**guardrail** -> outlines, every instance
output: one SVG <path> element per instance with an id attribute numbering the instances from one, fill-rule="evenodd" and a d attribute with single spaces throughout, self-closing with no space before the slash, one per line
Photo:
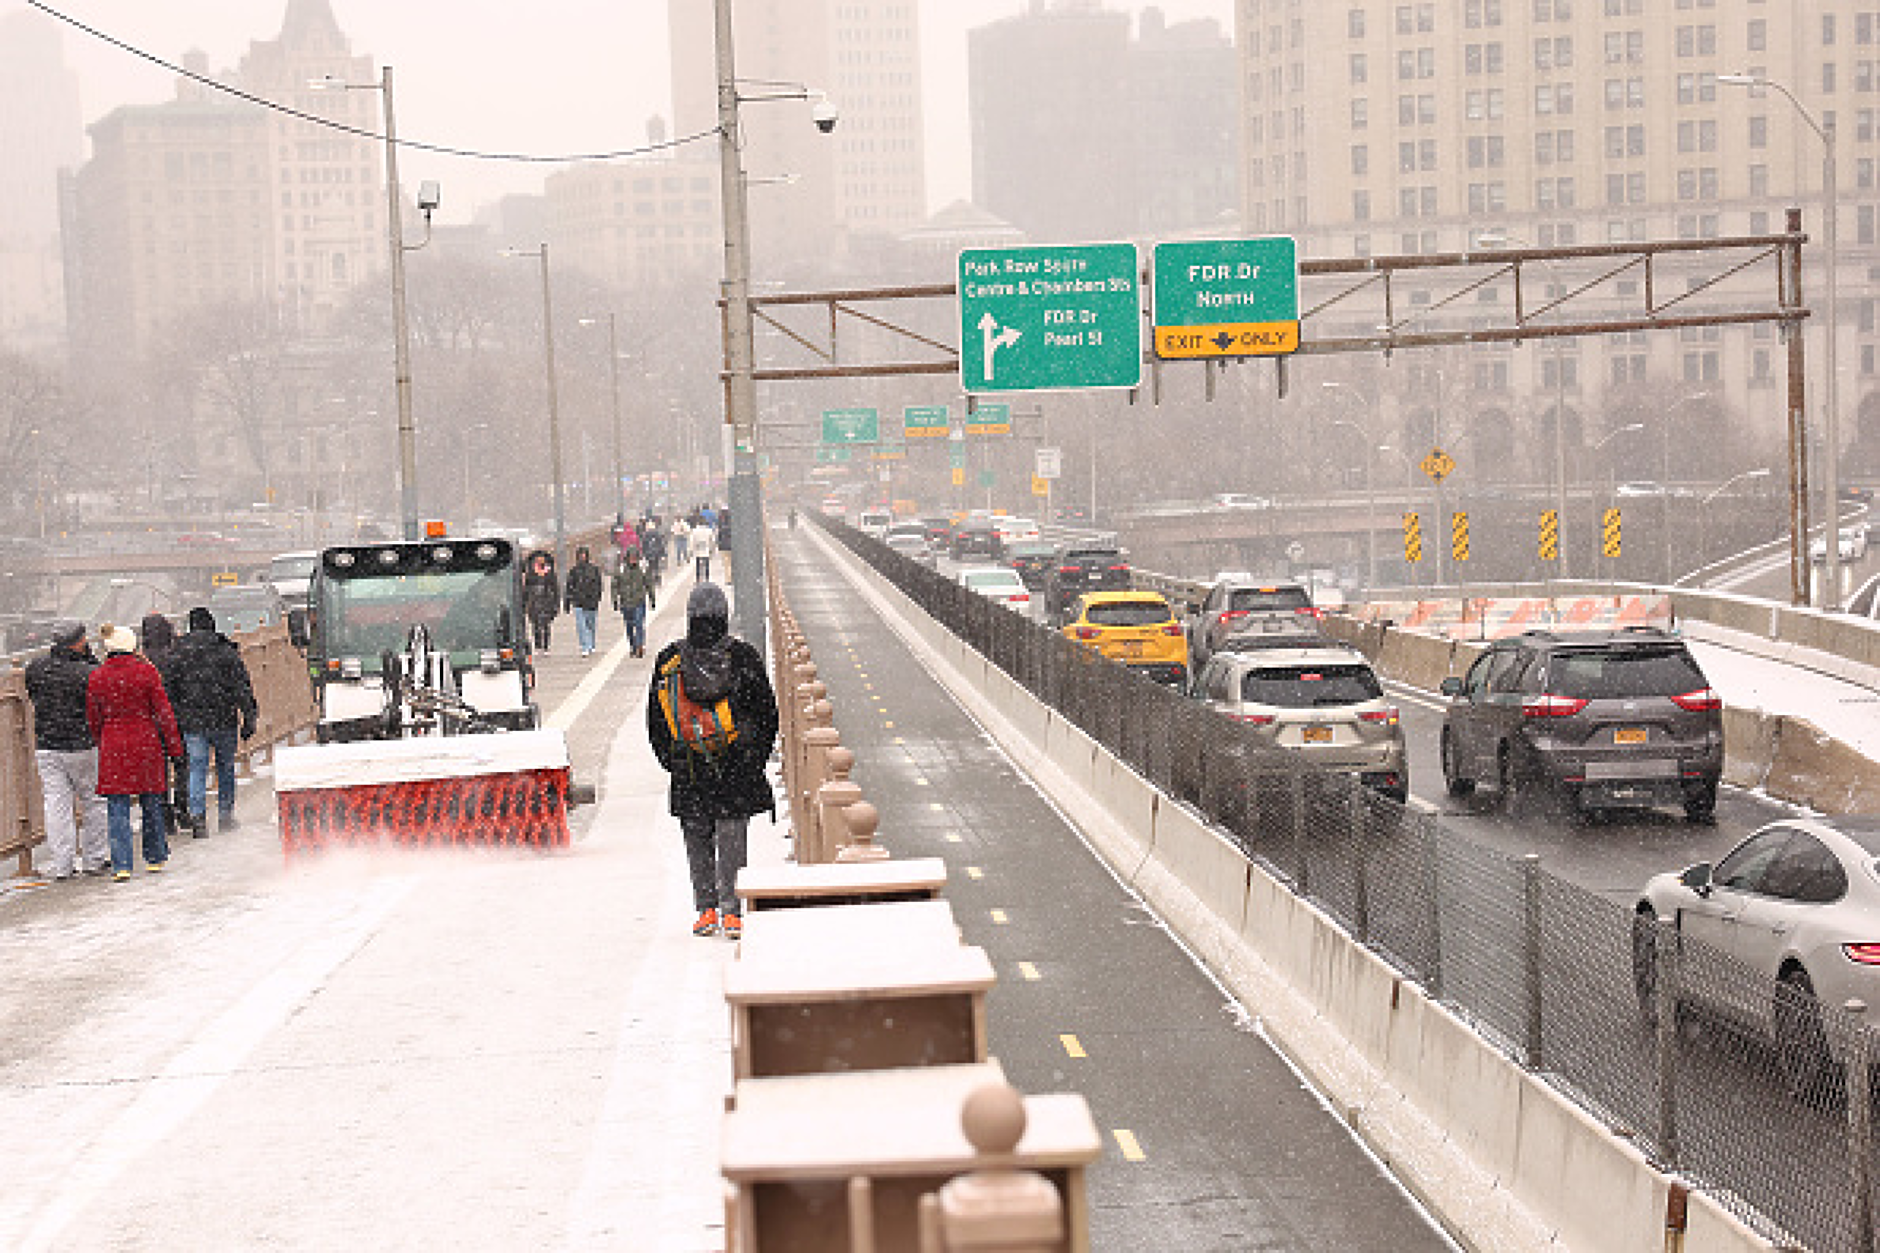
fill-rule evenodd
<path id="1" fill-rule="evenodd" d="M 1040 754 L 1117 819 L 1107 857 L 1232 984 L 1287 998 L 1259 1000 L 1265 1021 L 1394 1165 L 1484 1248 L 1664 1249 L 1668 1231 L 1697 1235 L 1700 1211 L 1712 1250 L 1805 1246 L 1819 1253 L 1871 1253 L 1874 1224 L 1873 1035 L 1860 1010 L 1783 996 L 1784 1034 L 1729 1029 L 1729 1013 L 1765 1009 L 1779 992 L 1759 974 L 1656 919 L 1540 871 L 1538 859 L 1507 856 L 1340 776 L 1319 773 L 1260 743 L 1250 729 L 976 595 L 842 526 L 828 529 L 930 624 L 921 633 L 955 663 Z M 1526 1209 L 1525 1242 L 1507 1238 L 1509 1200 Z M 1723 1210 L 1749 1221 L 1762 1238 L 1731 1232 Z M 1685 1180 L 1706 1189 L 1705 1205 L 1684 1196 Z"/>
<path id="2" fill-rule="evenodd" d="M 255 759 L 270 753 L 276 744 L 301 737 L 312 729 L 318 717 L 304 655 L 290 642 L 284 625 L 277 624 L 257 631 L 232 635 L 248 668 L 258 707 L 256 735 L 238 747 L 238 770 L 251 775 Z M 41 786 L 35 763 L 32 713 L 20 661 L 0 676 L 0 857 L 15 856 L 18 876 L 32 874 L 32 850 L 45 839 Z"/>

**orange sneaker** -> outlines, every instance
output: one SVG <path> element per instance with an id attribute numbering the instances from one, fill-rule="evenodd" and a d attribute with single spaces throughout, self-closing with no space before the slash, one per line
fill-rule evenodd
<path id="1" fill-rule="evenodd" d="M 727 939 L 736 940 L 741 938 L 742 928 L 740 916 L 734 913 L 725 913 L 722 919 L 722 933 Z"/>
<path id="2" fill-rule="evenodd" d="M 717 932 L 719 927 L 719 918 L 716 909 L 707 909 L 699 916 L 692 929 L 692 933 L 696 936 L 708 936 Z"/>

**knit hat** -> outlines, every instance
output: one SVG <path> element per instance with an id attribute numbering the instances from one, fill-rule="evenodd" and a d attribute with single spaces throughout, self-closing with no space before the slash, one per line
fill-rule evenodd
<path id="1" fill-rule="evenodd" d="M 137 636 L 128 628 L 104 622 L 99 629 L 99 636 L 107 654 L 134 653 L 138 648 Z"/>
<path id="2" fill-rule="evenodd" d="M 695 586 L 689 595 L 686 610 L 688 619 L 706 618 L 729 619 L 728 600 L 724 591 L 717 583 L 703 582 Z"/>
<path id="3" fill-rule="evenodd" d="M 82 621 L 66 621 L 57 625 L 52 636 L 53 645 L 61 647 L 74 647 L 84 642 L 86 635 L 86 627 Z"/>
<path id="4" fill-rule="evenodd" d="M 187 616 L 187 628 L 191 631 L 208 631 L 212 632 L 216 630 L 216 621 L 211 611 L 204 607 L 191 608 Z"/>

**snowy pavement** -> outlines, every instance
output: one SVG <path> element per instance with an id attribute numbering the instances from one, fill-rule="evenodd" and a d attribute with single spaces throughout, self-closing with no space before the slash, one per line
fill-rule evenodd
<path id="1" fill-rule="evenodd" d="M 1807 719 L 1825 733 L 1875 761 L 1880 763 L 1880 692 L 1799 666 L 1764 657 L 1711 640 L 1687 637 L 1687 643 L 1714 690 L 1720 694 L 1727 706 Z"/>

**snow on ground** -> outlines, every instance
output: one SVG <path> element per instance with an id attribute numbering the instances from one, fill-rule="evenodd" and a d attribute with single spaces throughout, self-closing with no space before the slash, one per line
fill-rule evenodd
<path id="1" fill-rule="evenodd" d="M 1805 718 L 1824 732 L 1880 763 L 1880 692 L 1790 664 L 1698 639 L 1686 641 L 1712 686 L 1729 706 Z"/>

